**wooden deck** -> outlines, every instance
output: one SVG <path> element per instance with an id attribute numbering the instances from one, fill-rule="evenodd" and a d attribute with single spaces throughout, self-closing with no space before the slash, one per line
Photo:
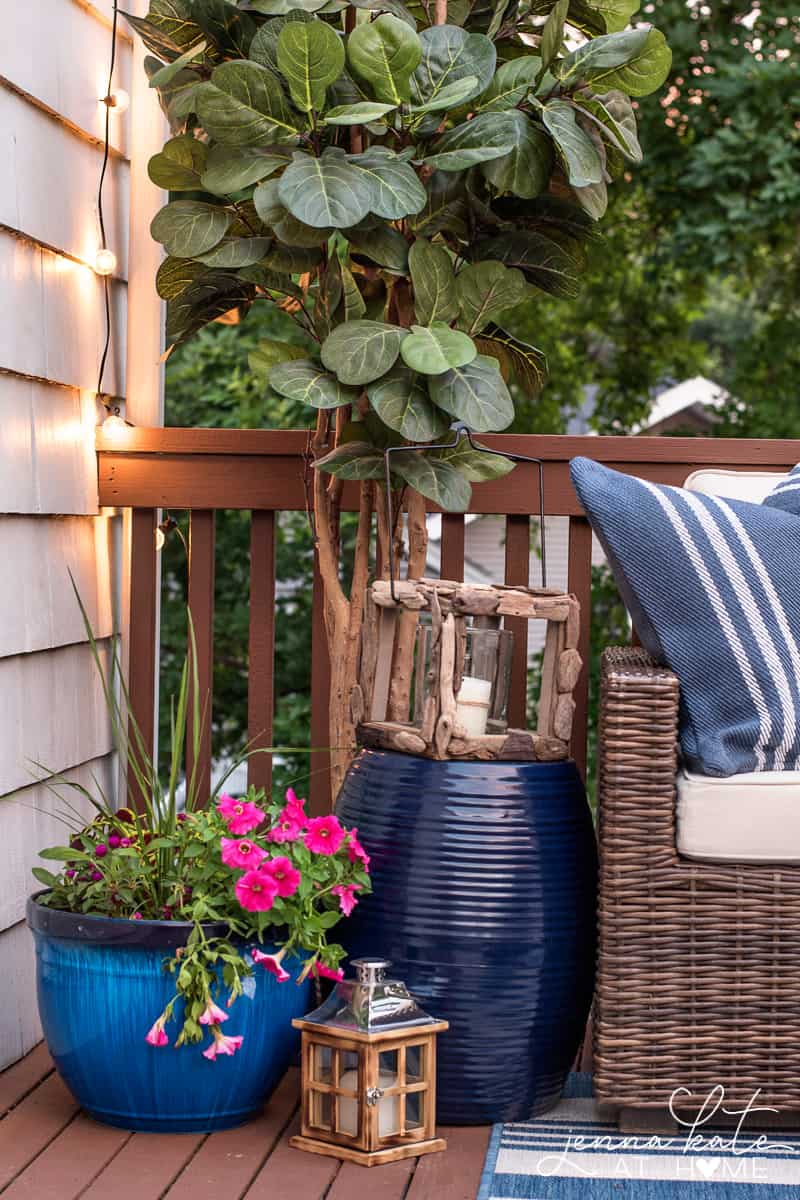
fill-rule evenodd
<path id="1" fill-rule="evenodd" d="M 54 1069 L 43 1043 L 0 1076 L 0 1194 L 4 1200 L 220 1200 L 343 1200 L 363 1196 L 371 1200 L 475 1200 L 489 1136 L 489 1127 L 441 1129 L 449 1144 L 447 1152 L 368 1169 L 291 1149 L 287 1140 L 298 1127 L 298 1073 L 291 1069 L 258 1119 L 238 1129 L 206 1135 L 163 1135 L 132 1133 L 99 1125 L 80 1111 Z"/>

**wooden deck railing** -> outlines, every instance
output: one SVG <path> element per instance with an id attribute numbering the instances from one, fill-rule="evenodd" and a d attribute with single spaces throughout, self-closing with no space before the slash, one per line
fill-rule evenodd
<path id="1" fill-rule="evenodd" d="M 154 729 L 156 598 L 155 532 L 159 509 L 190 510 L 189 599 L 197 636 L 200 686 L 209 714 L 212 709 L 215 509 L 246 509 L 252 511 L 251 546 L 248 725 L 255 745 L 268 746 L 271 742 L 274 693 L 275 519 L 280 511 L 305 511 L 308 437 L 304 431 L 129 428 L 122 439 L 97 438 L 100 505 L 132 507 L 130 630 L 130 686 L 133 709 L 146 735 Z M 800 441 L 777 440 L 499 435 L 481 439 L 490 446 L 543 459 L 546 515 L 569 516 L 568 588 L 578 596 L 583 610 L 581 654 L 588 662 L 591 601 L 591 533 L 569 479 L 568 461 L 583 454 L 616 468 L 656 482 L 678 485 L 697 468 L 786 470 L 800 460 Z M 505 583 L 529 583 L 530 515 L 538 510 L 536 468 L 521 464 L 508 478 L 474 486 L 470 512 L 506 516 Z M 323 627 L 319 574 L 315 565 L 312 641 L 311 708 L 311 745 L 327 746 L 328 659 Z M 442 522 L 441 570 L 444 578 L 462 579 L 464 562 L 464 517 L 447 513 Z M 526 699 L 526 648 L 523 636 L 516 637 L 510 709 L 511 723 L 523 723 Z M 572 750 L 579 765 L 585 766 L 588 675 L 585 670 L 576 692 L 577 705 Z M 318 811 L 327 807 L 329 791 L 324 751 L 312 756 L 311 806 Z M 257 755 L 249 761 L 250 781 L 258 785 L 269 785 L 271 766 L 267 755 Z M 205 721 L 199 768 L 205 780 L 211 775 L 211 720 Z M 345 486 L 343 509 L 357 508 L 357 485 Z"/>

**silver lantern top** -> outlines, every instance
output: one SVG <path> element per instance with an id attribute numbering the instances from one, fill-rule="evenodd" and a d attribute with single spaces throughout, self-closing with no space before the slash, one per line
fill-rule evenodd
<path id="1" fill-rule="evenodd" d="M 435 1019 L 423 1011 L 402 981 L 386 979 L 386 972 L 392 962 L 379 958 L 353 960 L 352 964 L 356 972 L 356 978 L 339 981 L 321 1006 L 305 1016 L 304 1020 L 314 1024 L 367 1033 L 434 1023 Z"/>

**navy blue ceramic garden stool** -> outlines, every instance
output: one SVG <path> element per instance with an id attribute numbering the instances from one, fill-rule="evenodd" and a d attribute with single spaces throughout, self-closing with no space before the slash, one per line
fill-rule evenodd
<path id="1" fill-rule="evenodd" d="M 594 988 L 596 845 L 593 826 L 579 774 L 573 762 L 440 762 L 397 753 L 362 750 L 349 770 L 336 807 L 341 819 L 356 826 L 370 856 L 374 893 L 362 901 L 341 936 L 353 956 L 385 955 L 427 1011 L 450 1022 L 450 1031 L 439 1039 L 438 1120 L 447 1124 L 481 1124 L 503 1120 L 522 1120 L 554 1106 L 580 1046 Z"/>
<path id="2" fill-rule="evenodd" d="M 236 1126 L 257 1114 L 295 1055 L 300 1041 L 290 1022 L 311 1007 L 311 984 L 280 983 L 264 969 L 257 969 L 245 995 L 232 1005 L 223 1032 L 245 1037 L 241 1050 L 233 1056 L 206 1061 L 200 1045 L 155 1048 L 145 1043 L 145 1034 L 174 992 L 174 978 L 163 970 L 164 961 L 184 942 L 192 926 L 179 922 L 133 921 L 60 912 L 39 905 L 33 897 L 28 902 L 27 916 L 36 945 L 39 1012 L 47 1045 L 61 1076 L 81 1106 L 99 1121 L 131 1130 L 166 1132 L 204 1132 Z M 181 1025 L 176 1020 L 166 1028 L 172 1043 Z M 226 933 L 225 926 L 208 926 L 210 933 Z M 301 964 L 296 960 L 284 964 L 296 973 Z"/>

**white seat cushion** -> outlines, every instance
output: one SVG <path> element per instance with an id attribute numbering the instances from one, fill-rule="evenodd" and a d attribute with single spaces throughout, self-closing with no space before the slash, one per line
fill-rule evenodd
<path id="1" fill-rule="evenodd" d="M 680 854 L 692 859 L 759 863 L 800 863 L 800 772 L 789 771 L 745 773 L 723 778 L 698 775 L 681 770 L 678 775 L 677 830 L 677 847 Z"/>
<path id="2" fill-rule="evenodd" d="M 762 471 L 742 471 L 702 469 L 689 474 L 684 484 L 685 489 L 696 493 L 761 504 L 782 479 L 788 478 L 786 474 Z"/>

